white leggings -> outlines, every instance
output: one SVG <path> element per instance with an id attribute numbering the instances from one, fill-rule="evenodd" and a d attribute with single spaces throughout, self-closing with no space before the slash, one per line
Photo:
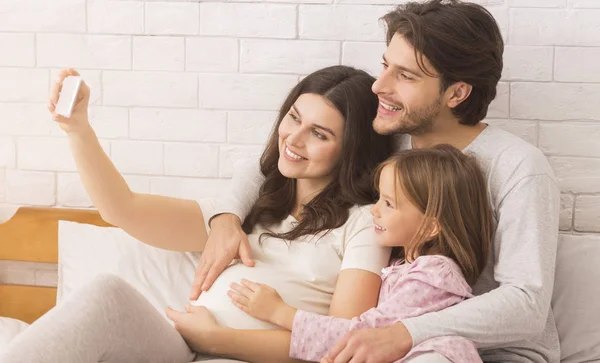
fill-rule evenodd
<path id="1" fill-rule="evenodd" d="M 116 276 L 106 275 L 97 278 L 82 288 L 74 292 L 69 298 L 40 318 L 14 339 L 0 356 L 0 362 L 5 363 L 174 363 L 186 363 L 194 361 L 196 354 L 190 349 L 181 336 L 174 328 L 140 293 L 127 283 Z M 234 360 L 211 359 L 210 362 L 239 362 Z"/>
<path id="2" fill-rule="evenodd" d="M 408 360 L 407 363 L 452 363 L 452 362 L 440 354 L 436 353 L 425 353 L 414 357 L 414 358 Z"/>
<path id="3" fill-rule="evenodd" d="M 241 362 L 236 360 L 222 359 L 198 356 L 189 348 L 181 336 L 147 300 L 147 299 L 125 281 L 115 276 L 105 275 L 95 279 L 82 288 L 76 291 L 66 300 L 40 318 L 10 342 L 0 357 L 1 363 L 138 363 L 188 363 L 197 359 L 198 362 Z M 410 359 L 409 363 L 450 363 L 446 358 L 436 353 L 426 353 Z"/>

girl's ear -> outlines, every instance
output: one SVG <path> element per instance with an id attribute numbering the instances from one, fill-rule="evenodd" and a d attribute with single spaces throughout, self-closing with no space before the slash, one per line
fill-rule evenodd
<path id="1" fill-rule="evenodd" d="M 427 239 L 431 240 L 437 237 L 439 234 L 441 230 L 440 226 L 438 222 L 435 218 L 431 218 L 431 219 L 428 224 Z"/>

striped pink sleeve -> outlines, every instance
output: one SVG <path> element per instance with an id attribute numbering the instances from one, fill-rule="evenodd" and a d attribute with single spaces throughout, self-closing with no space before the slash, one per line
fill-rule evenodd
<path id="1" fill-rule="evenodd" d="M 294 318 L 290 348 L 290 357 L 292 358 L 310 361 L 319 361 L 326 355 L 328 351 L 344 334 L 350 330 L 351 321 L 346 319 L 332 317 L 298 310 Z"/>
<path id="2" fill-rule="evenodd" d="M 359 329 L 381 327 L 393 324 L 397 319 L 392 312 L 393 305 L 391 304 L 378 308 L 372 308 L 361 315 L 350 320 L 341 318 L 316 314 L 298 310 L 295 316 L 293 325 L 290 349 L 290 357 L 297 359 L 318 361 L 325 356 L 330 348 L 349 331 Z"/>

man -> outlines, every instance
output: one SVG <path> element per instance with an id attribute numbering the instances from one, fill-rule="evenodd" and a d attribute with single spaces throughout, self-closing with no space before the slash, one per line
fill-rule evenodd
<path id="1" fill-rule="evenodd" d="M 430 0 L 424 3 L 406 3 L 383 17 L 387 27 L 387 48 L 383 57 L 383 69 L 373 88 L 380 101 L 378 114 L 373 123 L 374 130 L 382 134 L 398 133 L 399 149 L 430 147 L 437 144 L 450 144 L 468 153 L 475 155 L 487 177 L 490 197 L 497 225 L 494 244 L 487 267 L 474 288 L 476 297 L 442 311 L 404 320 L 389 327 L 350 332 L 332 350 L 323 362 L 388 362 L 400 359 L 414 346 L 435 336 L 459 335 L 477 342 L 483 360 L 487 362 L 559 362 L 559 344 L 550 304 L 552 294 L 558 234 L 559 192 L 547 159 L 537 148 L 508 133 L 482 122 L 493 99 L 502 69 L 503 42 L 497 24 L 491 15 L 480 5 L 455 1 Z M 231 260 L 237 257 L 250 267 L 253 263 L 240 223 L 256 198 L 263 176 L 255 172 L 235 178 L 231 197 L 222 201 L 219 215 L 213 218 L 211 236 L 198 270 L 191 298 L 197 297 L 201 289 L 206 290 Z"/>

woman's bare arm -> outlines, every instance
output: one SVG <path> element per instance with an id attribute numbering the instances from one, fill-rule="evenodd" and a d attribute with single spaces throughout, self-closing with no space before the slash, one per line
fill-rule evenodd
<path id="1" fill-rule="evenodd" d="M 69 145 L 83 184 L 94 205 L 105 220 L 121 229 L 143 242 L 160 248 L 183 251 L 202 251 L 207 238 L 207 234 L 201 210 L 196 201 L 179 199 L 156 195 L 134 193 L 103 150 L 91 126 L 86 126 L 68 134 Z"/>
<path id="2" fill-rule="evenodd" d="M 381 277 L 374 273 L 369 271 L 357 269 L 345 269 L 340 272 L 330 307 L 328 316 L 350 319 L 358 316 L 371 308 L 377 306 L 381 284 Z"/>
<path id="3" fill-rule="evenodd" d="M 160 248 L 183 251 L 203 251 L 207 238 L 207 234 L 201 209 L 196 201 L 185 200 L 154 195 L 134 193 L 103 150 L 96 135 L 89 122 L 88 111 L 90 88 L 82 81 L 72 112 L 68 118 L 56 113 L 56 107 L 65 78 L 80 76 L 74 69 L 63 69 L 53 84 L 49 95 L 48 108 L 54 119 L 67 134 L 71 152 L 84 187 L 103 219 L 120 228 L 141 241 Z"/>

